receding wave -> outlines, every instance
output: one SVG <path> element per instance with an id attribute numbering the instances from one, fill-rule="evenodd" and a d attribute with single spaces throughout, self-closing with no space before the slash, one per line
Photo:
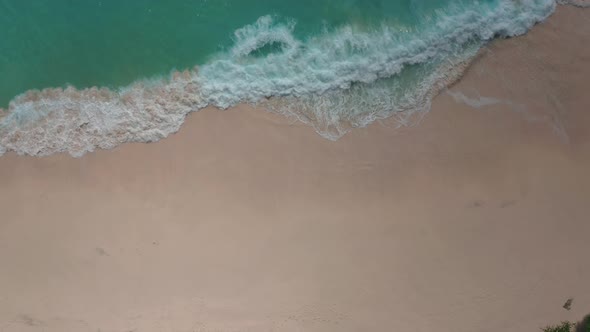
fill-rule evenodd
<path id="1" fill-rule="evenodd" d="M 10 151 L 39 157 L 64 151 L 78 157 L 97 148 L 109 149 L 126 142 L 154 142 L 178 131 L 187 114 L 210 105 L 223 109 L 242 103 L 253 103 L 272 111 L 294 117 L 312 125 L 318 133 L 329 139 L 337 139 L 352 128 L 366 125 L 377 119 L 395 116 L 403 126 L 414 113 L 427 111 L 434 95 L 442 88 L 457 79 L 481 46 L 493 38 L 520 35 L 552 13 L 556 5 L 555 0 L 497 0 L 492 2 L 448 7 L 427 19 L 428 23 L 408 31 L 387 23 L 372 28 L 349 25 L 301 41 L 294 36 L 295 23 L 282 21 L 272 16 L 261 17 L 254 23 L 235 31 L 234 46 L 197 69 L 174 73 L 168 78 L 141 81 L 117 90 L 102 88 L 81 89 L 69 88 L 27 92 L 12 100 L 7 110 L 0 110 L 0 154 Z M 275 45 L 279 49 L 262 56 L 253 54 L 269 45 Z"/>
<path id="2" fill-rule="evenodd" d="M 590 7 L 590 0 L 558 0 L 557 2 L 560 4 L 577 6 L 578 7 L 586 8 Z"/>

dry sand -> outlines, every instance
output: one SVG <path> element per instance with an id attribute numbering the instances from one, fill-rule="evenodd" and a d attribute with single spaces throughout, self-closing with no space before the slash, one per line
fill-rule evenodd
<path id="1" fill-rule="evenodd" d="M 63 154 L 41 159 L 8 155 L 0 158 L 0 331 L 153 332 L 274 331 L 369 331 L 512 332 L 537 331 L 542 326 L 566 319 L 577 320 L 590 311 L 590 16 L 590 10 L 561 6 L 556 14 L 526 36 L 497 42 L 486 49 L 459 83 L 436 98 L 432 111 L 415 127 L 398 129 L 389 121 L 356 130 L 335 143 L 321 138 L 310 128 L 246 106 L 224 112 L 208 109 L 191 115 L 179 134 L 154 144 L 129 144 L 110 151 L 98 151 L 77 160 Z M 570 312 L 561 308 L 568 298 L 574 298 Z"/>

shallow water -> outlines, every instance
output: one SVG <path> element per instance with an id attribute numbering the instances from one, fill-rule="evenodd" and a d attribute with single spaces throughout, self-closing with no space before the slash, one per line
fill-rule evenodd
<path id="1" fill-rule="evenodd" d="M 109 148 L 128 141 L 156 141 L 179 129 L 187 113 L 209 105 L 226 108 L 241 102 L 256 103 L 273 111 L 294 116 L 312 125 L 327 138 L 336 139 L 353 127 L 365 125 L 376 119 L 396 115 L 402 120 L 405 115 L 427 110 L 436 91 L 455 79 L 482 45 L 493 38 L 522 34 L 554 10 L 556 0 L 337 0 L 171 0 L 125 1 L 105 0 L 88 2 L 60 0 L 50 2 L 34 1 L 0 0 L 0 105 L 10 105 L 0 121 L 0 153 L 12 150 L 22 154 L 43 155 L 64 151 L 79 155 L 99 147 Z M 30 91 L 50 87 L 70 88 L 63 90 Z M 190 71 L 168 77 L 173 69 Z M 83 90 L 94 86 L 109 88 L 101 90 Z"/>

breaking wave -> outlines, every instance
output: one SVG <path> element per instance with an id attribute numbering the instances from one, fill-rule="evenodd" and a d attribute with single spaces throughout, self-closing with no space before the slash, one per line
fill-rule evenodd
<path id="1" fill-rule="evenodd" d="M 8 151 L 35 156 L 43 156 L 66 151 L 75 157 L 98 148 L 109 149 L 126 142 L 154 142 L 178 131 L 187 114 L 210 105 L 223 109 L 242 103 L 251 103 L 275 112 L 294 117 L 313 126 L 320 135 L 335 140 L 352 128 L 366 125 L 377 119 L 395 116 L 403 126 L 414 113 L 429 110 L 431 100 L 438 91 L 457 79 L 482 45 L 493 38 L 520 35 L 550 15 L 556 6 L 555 0 L 497 0 L 491 2 L 447 7 L 412 30 L 407 30 L 385 23 L 378 27 L 345 26 L 304 40 L 297 39 L 294 34 L 295 23 L 264 15 L 254 23 L 235 31 L 234 46 L 200 67 L 182 72 L 175 72 L 167 78 L 140 81 L 116 91 L 104 88 L 77 89 L 73 87 L 26 92 L 12 100 L 7 110 L 0 109 L 0 155 Z M 257 52 L 269 46 L 275 50 L 261 56 Z"/>

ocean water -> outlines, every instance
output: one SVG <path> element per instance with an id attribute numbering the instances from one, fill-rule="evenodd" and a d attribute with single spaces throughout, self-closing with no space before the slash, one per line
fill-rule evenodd
<path id="1" fill-rule="evenodd" d="M 556 7 L 555 0 L 183 0 L 101 0 L 85 1 L 63 0 L 42 1 L 0 0 L 0 154 L 10 151 L 39 156 L 62 152 L 78 156 L 98 148 L 111 148 L 125 142 L 150 142 L 159 140 L 178 130 L 188 113 L 210 106 L 224 109 L 240 103 L 252 103 L 272 111 L 294 117 L 313 126 L 318 133 L 329 139 L 336 139 L 355 127 L 363 126 L 377 119 L 395 116 L 403 125 L 414 113 L 427 111 L 434 95 L 460 75 L 478 50 L 490 40 L 524 34 L 535 24 L 547 18 Z"/>

